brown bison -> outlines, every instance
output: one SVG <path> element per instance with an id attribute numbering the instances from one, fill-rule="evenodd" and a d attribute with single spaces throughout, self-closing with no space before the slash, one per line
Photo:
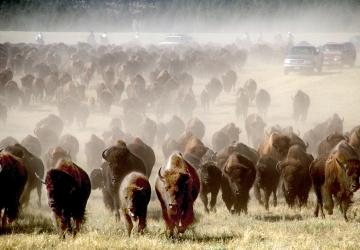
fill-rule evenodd
<path id="1" fill-rule="evenodd" d="M 15 156 L 9 153 L 5 152 L 0 152 L 0 217 L 2 221 L 2 227 L 4 228 L 7 224 L 13 222 L 17 217 L 19 212 L 19 208 L 20 200 L 22 194 L 27 180 L 27 172 L 25 167 L 21 160 Z"/>
<path id="2" fill-rule="evenodd" d="M 209 99 L 211 103 L 214 103 L 217 98 L 220 94 L 223 89 L 222 85 L 219 79 L 215 78 L 213 78 L 206 84 L 205 88 L 209 96 Z"/>
<path id="3" fill-rule="evenodd" d="M 236 72 L 232 70 L 228 70 L 226 73 L 221 76 L 223 88 L 226 93 L 228 93 L 232 91 L 235 87 L 235 85 L 237 80 L 237 76 Z"/>
<path id="4" fill-rule="evenodd" d="M 193 204 L 199 194 L 200 186 L 200 181 L 196 170 L 188 163 L 184 159 L 181 153 L 173 153 L 169 158 L 166 166 L 159 169 L 158 175 L 155 186 L 156 193 L 161 205 L 163 217 L 165 221 L 167 230 L 169 230 L 171 236 L 173 236 L 175 227 L 178 233 L 184 233 L 188 226 L 193 223 L 194 217 Z"/>
<path id="5" fill-rule="evenodd" d="M 255 180 L 256 175 L 256 171 L 253 162 L 237 152 L 233 152 L 228 158 L 222 169 L 222 178 L 221 183 L 222 197 L 225 204 L 227 208 L 231 213 L 235 213 L 240 214 L 241 211 L 247 214 L 247 207 L 249 199 L 249 192 Z"/>
<path id="6" fill-rule="evenodd" d="M 255 196 L 261 205 L 264 205 L 267 211 L 269 208 L 269 199 L 271 194 L 273 194 L 273 204 L 275 208 L 277 205 L 277 195 L 276 193 L 280 178 L 280 175 L 276 168 L 277 162 L 273 158 L 265 156 L 266 157 L 261 157 L 256 165 L 256 177 L 254 185 L 254 192 Z M 261 190 L 263 190 L 264 194 L 264 199 L 262 199 Z"/>
<path id="7" fill-rule="evenodd" d="M 46 176 L 45 183 L 48 194 L 48 203 L 54 214 L 58 228 L 60 229 L 60 236 L 64 239 L 66 232 L 73 233 L 74 237 L 79 231 L 81 226 L 85 220 L 85 212 L 87 201 L 90 195 L 91 190 L 91 186 L 89 177 L 85 171 L 71 161 L 66 159 L 60 159 L 55 168 L 48 171 Z M 75 227 L 72 226 L 72 220 L 74 221 Z"/>
<path id="8" fill-rule="evenodd" d="M 38 157 L 41 157 L 42 151 L 41 143 L 40 143 L 39 139 L 31 135 L 27 135 L 21 142 L 21 145 L 25 147 L 29 152 Z"/>
<path id="9" fill-rule="evenodd" d="M 133 142 L 128 144 L 127 146 L 130 152 L 142 160 L 146 168 L 146 174 L 147 178 L 149 178 L 151 174 L 154 164 L 155 166 L 156 157 L 155 159 L 155 154 L 152 148 L 144 143 L 140 138 L 135 138 Z"/>
<path id="10" fill-rule="evenodd" d="M 354 192 L 359 189 L 360 185 L 359 183 L 360 171 L 360 162 L 356 151 L 346 142 L 344 141 L 338 144 L 327 160 L 325 166 L 325 177 L 323 186 L 324 206 L 328 213 L 332 214 L 334 206 L 333 197 L 334 196 L 346 221 L 348 220 L 346 213 L 352 202 L 352 197 Z"/>
<path id="11" fill-rule="evenodd" d="M 310 105 L 310 97 L 305 93 L 301 90 L 298 90 L 294 98 L 293 99 L 293 117 L 296 122 L 300 120 L 302 121 L 306 121 L 309 107 Z"/>
<path id="12" fill-rule="evenodd" d="M 248 111 L 250 103 L 250 99 L 247 93 L 242 89 L 241 88 L 238 92 L 238 95 L 236 99 L 235 108 L 235 114 L 237 119 L 239 120 L 240 116 L 243 120 L 245 120 L 248 114 Z"/>
<path id="13" fill-rule="evenodd" d="M 197 118 L 193 118 L 189 120 L 186 126 L 186 127 L 185 131 L 188 132 L 192 133 L 195 136 L 201 140 L 202 140 L 205 134 L 205 126 L 203 122 Z"/>
<path id="14" fill-rule="evenodd" d="M 119 210 L 120 206 L 119 201 L 119 188 L 124 177 L 131 172 L 137 171 L 146 175 L 147 171 L 144 162 L 132 153 L 131 153 L 129 149 L 124 141 L 118 141 L 117 144 L 106 149 L 102 154 L 102 156 L 109 166 L 109 170 L 108 174 L 110 178 L 111 183 L 105 184 L 111 187 L 110 195 L 112 199 L 115 212 L 115 216 L 116 220 L 120 220 L 120 215 Z"/>
<path id="15" fill-rule="evenodd" d="M 29 202 L 30 198 L 30 194 L 33 189 L 36 189 L 38 197 L 38 206 L 41 207 L 41 198 L 42 184 L 39 178 L 42 179 L 44 176 L 44 165 L 41 159 L 34 155 L 30 152 L 24 147 L 20 144 L 15 144 L 5 148 L 5 151 L 10 153 L 22 160 L 27 172 L 28 176 L 26 185 L 20 201 L 23 206 L 27 206 Z"/>
<path id="16" fill-rule="evenodd" d="M 333 133 L 326 137 L 326 139 L 322 140 L 319 145 L 318 148 L 318 156 L 320 157 L 325 156 L 323 157 L 327 157 L 335 146 L 340 142 L 343 140 L 347 140 L 347 139 L 344 135 L 336 133 Z"/>
<path id="17" fill-rule="evenodd" d="M 93 134 L 92 134 L 89 141 L 85 143 L 85 153 L 87 166 L 91 168 L 97 168 L 101 166 L 101 163 L 102 159 L 101 154 L 106 147 L 104 141 L 102 140 L 97 136 Z"/>
<path id="18" fill-rule="evenodd" d="M 44 159 L 45 165 L 47 170 L 54 169 L 57 164 L 59 160 L 63 159 L 67 158 L 65 159 L 71 160 L 71 157 L 68 152 L 66 152 L 63 148 L 59 147 L 54 147 L 56 148 L 51 149 L 45 154 Z"/>
<path id="19" fill-rule="evenodd" d="M 128 234 L 130 237 L 133 226 L 132 220 L 138 220 L 138 232 L 142 233 L 146 226 L 147 208 L 151 195 L 151 187 L 149 182 L 147 178 L 142 174 L 137 172 L 133 172 L 125 176 L 121 184 L 120 189 L 120 200 L 122 213 L 126 222 L 126 226 L 128 231 Z"/>
<path id="20" fill-rule="evenodd" d="M 245 129 L 247 133 L 248 141 L 248 142 L 252 142 L 251 143 L 254 148 L 258 148 L 262 141 L 264 136 L 264 129 L 266 125 L 266 124 L 263 119 L 259 115 L 255 114 L 251 114 L 246 118 L 245 123 Z"/>
<path id="21" fill-rule="evenodd" d="M 221 182 L 221 174 L 222 176 L 221 170 L 217 167 L 215 162 L 211 161 L 202 164 L 198 170 L 199 175 L 200 179 L 200 197 L 204 205 L 205 212 L 214 211 L 216 211 L 215 204 L 216 206 L 217 197 L 220 190 Z M 208 202 L 208 196 L 209 192 L 211 194 L 210 205 L 210 209 L 209 211 Z"/>
<path id="22" fill-rule="evenodd" d="M 283 160 L 286 156 L 288 152 L 290 145 L 290 138 L 287 136 L 276 132 L 272 132 L 274 133 L 270 134 L 259 147 L 259 152 L 260 156 L 267 156 L 271 157 L 276 160 L 279 161 Z"/>
<path id="23" fill-rule="evenodd" d="M 323 155 L 321 156 L 320 156 L 312 162 L 309 168 L 309 171 L 311 178 L 315 194 L 317 199 L 316 206 L 314 213 L 315 216 L 318 217 L 319 211 L 320 209 L 321 215 L 325 219 L 325 215 L 323 211 L 323 198 L 322 187 L 325 181 L 325 167 L 327 159 L 327 156 Z"/>
<path id="24" fill-rule="evenodd" d="M 311 155 L 307 154 L 301 146 L 297 145 L 292 145 L 289 149 L 287 156 L 285 160 L 280 162 L 277 166 L 278 170 L 281 174 L 282 180 L 282 188 L 285 199 L 287 204 L 292 208 L 295 204 L 297 199 L 299 207 L 308 205 L 307 204 L 308 197 L 311 186 L 311 180 L 309 171 L 309 167 L 314 158 Z"/>
<path id="25" fill-rule="evenodd" d="M 72 160 L 75 161 L 77 160 L 77 156 L 80 147 L 78 139 L 74 136 L 70 134 L 66 134 L 60 137 L 59 146 L 69 153 L 70 155 Z"/>
<path id="26" fill-rule="evenodd" d="M 217 131 L 212 135 L 212 148 L 217 152 L 222 150 L 231 144 L 231 141 L 229 137 L 226 133 L 221 130 Z"/>
<path id="27" fill-rule="evenodd" d="M 267 114 L 269 106 L 270 106 L 271 102 L 271 97 L 267 90 L 261 89 L 260 89 L 257 94 L 255 100 L 256 106 L 258 110 L 259 114 L 260 114 L 265 118 Z"/>
<path id="28" fill-rule="evenodd" d="M 244 87 L 243 88 L 249 97 L 251 102 L 255 99 L 256 92 L 257 88 L 257 84 L 255 80 L 251 79 L 249 79 L 244 83 Z"/>

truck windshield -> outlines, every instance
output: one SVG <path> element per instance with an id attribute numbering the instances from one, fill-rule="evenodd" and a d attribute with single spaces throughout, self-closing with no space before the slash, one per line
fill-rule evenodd
<path id="1" fill-rule="evenodd" d="M 290 54 L 295 55 L 310 55 L 314 54 L 314 49 L 311 47 L 307 47 L 303 46 L 305 47 L 296 46 L 291 49 Z"/>

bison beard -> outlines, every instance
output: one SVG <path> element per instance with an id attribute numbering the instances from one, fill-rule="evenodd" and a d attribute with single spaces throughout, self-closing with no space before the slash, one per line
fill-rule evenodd
<path id="1" fill-rule="evenodd" d="M 72 232 L 74 237 L 79 230 L 85 219 L 85 210 L 87 201 L 89 197 L 91 188 L 89 178 L 85 172 L 76 166 L 70 164 L 64 169 L 59 168 L 50 170 L 47 174 L 45 182 L 48 194 L 49 205 L 55 216 L 56 222 L 61 231 L 61 237 L 64 238 L 67 231 Z M 75 223 L 75 228 L 72 227 L 71 222 L 71 218 Z"/>

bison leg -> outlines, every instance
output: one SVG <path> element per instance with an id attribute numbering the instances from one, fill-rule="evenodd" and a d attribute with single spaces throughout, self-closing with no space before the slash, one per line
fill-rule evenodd
<path id="1" fill-rule="evenodd" d="M 340 207 L 342 211 L 343 216 L 346 222 L 348 222 L 347 213 L 347 211 L 350 206 L 349 198 L 347 197 L 348 198 L 343 198 L 340 203 Z"/>
<path id="2" fill-rule="evenodd" d="M 115 217 L 116 222 L 119 222 L 120 220 L 120 213 L 119 211 L 120 207 L 119 203 L 120 203 L 119 199 L 119 195 L 117 191 L 113 198 L 114 209 Z"/>
<path id="3" fill-rule="evenodd" d="M 211 211 L 216 212 L 216 208 L 215 207 L 216 203 L 219 190 L 217 190 L 212 192 L 211 193 L 210 208 Z"/>
<path id="4" fill-rule="evenodd" d="M 38 206 L 40 209 L 41 205 L 41 200 L 42 188 L 42 184 L 40 181 L 37 186 L 38 203 Z"/>
<path id="5" fill-rule="evenodd" d="M 208 198 L 206 193 L 202 191 L 200 194 L 200 197 L 204 205 L 205 212 L 208 213 L 209 213 L 208 204 Z"/>
<path id="6" fill-rule="evenodd" d="M 143 234 L 144 232 L 145 227 L 146 229 L 146 215 L 142 215 L 140 216 L 139 217 L 138 232 L 138 233 Z"/>
<path id="7" fill-rule="evenodd" d="M 324 206 L 326 210 L 327 210 L 329 215 L 332 215 L 333 213 L 334 203 L 331 192 L 330 191 L 327 187 L 328 186 L 324 185 L 323 192 L 324 199 L 325 203 Z"/>
<path id="8" fill-rule="evenodd" d="M 326 218 L 325 217 L 323 210 L 323 200 L 322 195 L 321 186 L 314 186 L 314 190 L 317 198 L 317 202 L 316 207 L 314 212 L 314 216 L 317 217 L 318 217 L 319 210 L 320 208 L 322 218 Z"/>
<path id="9" fill-rule="evenodd" d="M 130 216 L 127 214 L 125 210 L 123 210 L 123 213 L 126 224 L 127 232 L 128 232 L 128 236 L 130 237 L 133 226 L 132 220 Z"/>
<path id="10" fill-rule="evenodd" d="M 175 225 L 172 221 L 169 217 L 169 216 L 167 212 L 167 208 L 162 198 L 160 193 L 159 193 L 157 189 L 156 190 L 157 196 L 160 202 L 160 203 L 162 210 L 162 215 L 166 225 L 166 227 L 169 232 L 169 236 L 173 238 Z"/>
<path id="11" fill-rule="evenodd" d="M 277 190 L 275 190 L 277 189 L 273 190 L 273 204 L 275 208 L 277 205 Z"/>
<path id="12" fill-rule="evenodd" d="M 223 177 L 221 185 L 222 194 L 222 198 L 226 206 L 230 213 L 233 205 L 233 202 L 235 198 L 232 193 L 232 190 L 231 190 L 227 179 Z"/>
<path id="13" fill-rule="evenodd" d="M 265 209 L 268 210 L 269 210 L 269 200 L 271 193 L 271 191 L 269 190 L 265 190 L 265 199 L 264 197 L 265 201 L 264 204 L 265 202 Z"/>
<path id="14" fill-rule="evenodd" d="M 194 220 L 194 217 L 193 204 L 188 204 L 188 208 L 185 211 L 181 218 L 181 223 L 178 229 L 179 234 L 180 233 L 184 233 L 188 226 L 192 224 Z"/>
<path id="15" fill-rule="evenodd" d="M 26 186 L 20 200 L 20 205 L 21 203 L 22 207 L 26 207 L 28 205 L 30 198 L 30 191 L 31 191 L 29 187 L 28 186 L 27 184 Z"/>
<path id="16" fill-rule="evenodd" d="M 254 185 L 254 194 L 260 205 L 263 205 L 264 204 L 261 198 L 261 193 L 259 185 L 255 184 L 257 185 Z"/>

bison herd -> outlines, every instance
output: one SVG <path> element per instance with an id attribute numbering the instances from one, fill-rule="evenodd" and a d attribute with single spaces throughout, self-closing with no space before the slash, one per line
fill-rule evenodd
<path id="1" fill-rule="evenodd" d="M 41 206 L 41 193 L 44 185 L 47 191 L 48 202 L 62 237 L 68 233 L 77 234 L 85 220 L 85 209 L 92 190 L 101 189 L 104 206 L 113 212 L 117 221 L 123 218 L 130 236 L 134 222 L 138 222 L 138 232 L 143 233 L 146 226 L 148 205 L 152 196 L 156 193 L 161 209 L 167 232 L 171 235 L 182 233 L 194 222 L 194 203 L 199 195 L 206 212 L 216 212 L 217 197 L 220 192 L 226 208 L 233 214 L 247 213 L 251 188 L 259 204 L 269 211 L 271 196 L 273 206 L 277 206 L 279 195 L 284 197 L 289 207 L 307 206 L 309 194 L 313 187 L 317 200 L 314 215 L 325 217 L 323 207 L 332 215 L 335 201 L 339 206 L 345 220 L 354 194 L 359 187 L 360 165 L 360 126 L 347 132 L 343 131 L 343 120 L 336 114 L 301 135 L 289 127 L 267 125 L 272 95 L 267 90 L 259 88 L 256 80 L 248 79 L 242 86 L 238 86 L 238 72 L 246 61 L 247 53 L 235 46 L 180 47 L 176 50 L 151 46 L 147 47 L 110 45 L 93 47 L 88 44 L 67 45 L 61 43 L 48 45 L 1 44 L 0 71 L 0 127 L 7 128 L 7 118 L 16 114 L 17 109 L 27 110 L 32 105 L 56 106 L 58 114 L 50 114 L 37 122 L 32 132 L 21 141 L 9 136 L 0 141 L 0 203 L 2 227 L 15 220 L 21 210 L 29 204 L 31 191 L 36 190 L 38 197 L 38 206 Z M 218 105 L 219 94 L 236 95 L 234 121 L 223 125 L 209 136 L 206 124 L 193 114 L 196 107 L 204 113 L 208 113 Z M 84 131 L 89 127 L 88 120 L 94 113 L 113 118 L 102 135 L 91 134 L 88 140 L 82 145 L 74 134 L 64 133 L 64 129 L 75 125 Z M 310 106 L 310 97 L 300 89 L 293 98 L 293 118 L 295 123 L 305 123 Z M 198 79 L 203 79 L 209 75 L 216 76 L 209 79 L 198 94 L 193 87 Z M 240 141 L 241 128 L 239 124 L 243 125 L 248 139 L 246 143 Z M 78 166 L 80 152 L 85 152 L 84 169 Z M 122 110 L 116 118 L 110 112 L 116 107 Z M 249 112 L 253 105 L 258 112 Z"/>

